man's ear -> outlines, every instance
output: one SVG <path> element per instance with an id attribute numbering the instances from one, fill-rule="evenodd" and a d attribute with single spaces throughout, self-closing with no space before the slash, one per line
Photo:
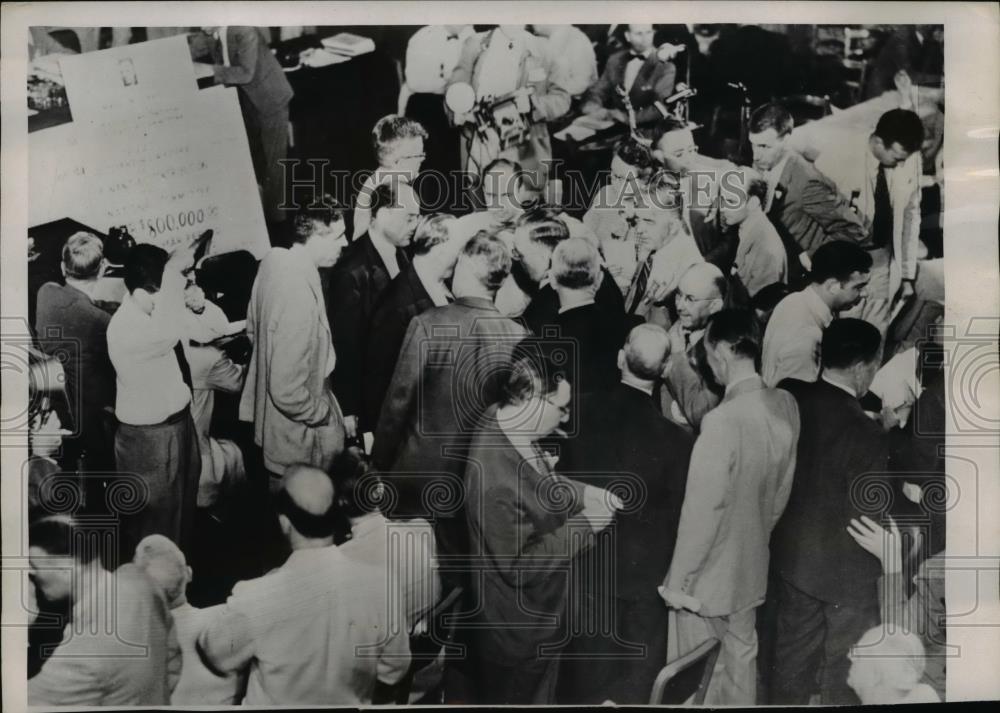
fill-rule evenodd
<path id="1" fill-rule="evenodd" d="M 65 264 L 61 263 L 60 264 L 60 269 L 61 273 L 65 278 L 66 274 L 66 269 Z"/>
<path id="2" fill-rule="evenodd" d="M 625 366 L 625 354 L 623 349 L 619 349 L 617 355 L 617 368 L 620 370 L 624 370 Z"/>
<path id="3" fill-rule="evenodd" d="M 287 537 L 291 531 L 292 527 L 291 523 L 287 516 L 283 514 L 279 514 L 278 517 L 279 525 L 283 535 Z"/>

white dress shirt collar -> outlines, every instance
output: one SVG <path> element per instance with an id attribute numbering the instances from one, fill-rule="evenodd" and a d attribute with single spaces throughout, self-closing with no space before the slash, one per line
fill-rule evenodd
<path id="1" fill-rule="evenodd" d="M 767 200 L 767 204 L 765 208 L 765 213 L 770 211 L 781 176 L 790 157 L 790 149 L 786 149 L 784 155 L 775 166 L 770 169 L 767 174 L 768 193 Z"/>
<path id="2" fill-rule="evenodd" d="M 591 305 L 595 303 L 595 299 L 590 299 L 572 305 L 560 308 L 558 313 L 562 314 L 571 310 L 582 307 Z"/>
<path id="3" fill-rule="evenodd" d="M 829 378 L 826 373 L 822 373 L 820 378 L 825 382 L 847 393 L 856 399 L 857 395 L 856 391 L 851 387 L 838 381 Z"/>
<path id="4" fill-rule="evenodd" d="M 412 262 L 417 276 L 434 305 L 440 307 L 449 303 L 450 293 L 442 281 L 431 278 L 427 273 L 427 269 L 425 265 L 421 260 L 417 259 Z"/>
<path id="5" fill-rule="evenodd" d="M 395 278 L 400 271 L 396 256 L 396 252 L 397 248 L 384 238 L 378 235 L 373 232 L 369 232 L 369 236 L 374 246 L 389 274 L 390 278 Z"/>

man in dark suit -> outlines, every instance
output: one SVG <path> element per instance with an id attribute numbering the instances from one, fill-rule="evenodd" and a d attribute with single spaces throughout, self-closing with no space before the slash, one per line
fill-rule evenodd
<path id="1" fill-rule="evenodd" d="M 777 621 L 771 704 L 806 704 L 816 689 L 818 671 L 822 671 L 818 687 L 823 705 L 858 704 L 858 700 L 847 683 L 849 648 L 880 619 L 876 585 L 881 572 L 879 560 L 855 545 L 843 524 L 866 514 L 874 517 L 888 467 L 889 445 L 878 423 L 866 415 L 858 401 L 866 393 L 880 363 L 881 339 L 877 328 L 858 319 L 835 319 L 824 333 L 821 347 L 823 372 L 814 384 L 787 378 L 778 385 L 796 397 L 800 413 L 801 427 L 793 486 L 785 512 L 772 536 L 773 571 L 778 583 L 776 606 Z"/>
<path id="2" fill-rule="evenodd" d="M 663 581 L 673 552 L 693 441 L 692 437 L 660 414 L 651 394 L 669 353 L 669 337 L 660 326 L 646 324 L 634 327 L 617 358 L 621 382 L 603 394 L 584 394 L 579 405 L 580 425 L 577 433 L 565 446 L 558 465 L 559 471 L 578 481 L 606 489 L 620 481 L 628 495 L 611 531 L 604 533 L 591 551 L 581 556 L 580 576 L 571 580 L 577 593 L 570 599 L 572 622 L 578 627 L 591 620 L 599 623 L 596 637 L 577 633 L 564 651 L 557 702 L 568 704 L 598 704 L 609 698 L 618 704 L 646 704 L 654 679 L 666 660 L 667 611 L 655 589 Z"/>
<path id="3" fill-rule="evenodd" d="M 862 218 L 850 206 L 847 198 L 841 195 L 833 181 L 823 174 L 799 153 L 785 145 L 794 125 L 792 115 L 780 104 L 765 104 L 757 109 L 750 118 L 749 139 L 753 150 L 754 166 L 767 180 L 769 189 L 764 211 L 781 236 L 788 254 L 789 284 L 796 288 L 803 284 L 811 256 L 820 245 L 836 240 L 868 244 L 868 231 Z"/>
<path id="4" fill-rule="evenodd" d="M 362 386 L 364 423 L 377 424 L 382 402 L 391 379 L 405 334 L 411 318 L 433 307 L 440 307 L 449 303 L 453 297 L 443 282 L 452 276 L 459 246 L 449 240 L 448 225 L 453 219 L 450 215 L 440 214 L 425 219 L 416 230 L 411 244 L 412 262 L 392 280 L 380 298 L 372 316 L 365 360 L 367 377 Z"/>
<path id="5" fill-rule="evenodd" d="M 624 87 L 636 115 L 637 126 L 641 127 L 655 124 L 667 116 L 667 111 L 661 101 L 673 93 L 676 75 L 675 64 L 661 59 L 654 45 L 654 30 L 652 25 L 629 25 L 625 35 L 629 48 L 613 55 L 609 58 L 597 83 L 587 91 L 583 104 L 583 112 L 595 117 L 612 119 L 621 123 L 628 123 L 628 116 L 624 101 L 618 92 L 618 87 Z"/>
<path id="6" fill-rule="evenodd" d="M 464 516 L 459 506 L 465 469 L 464 452 L 484 410 L 499 398 L 499 389 L 513 349 L 526 332 L 519 324 L 501 315 L 494 305 L 495 293 L 510 271 L 510 253 L 500 239 L 481 231 L 466 244 L 456 264 L 453 281 L 454 303 L 431 309 L 411 319 L 383 403 L 375 435 L 373 461 L 387 486 L 393 490 L 395 507 L 385 514 L 391 517 L 433 517 L 440 553 L 466 554 Z M 440 509 L 432 508 L 434 492 L 455 494 Z"/>
<path id="7" fill-rule="evenodd" d="M 571 238 L 558 245 L 553 253 L 551 272 L 551 282 L 559 298 L 559 311 L 549 326 L 554 327 L 552 338 L 572 344 L 568 377 L 577 394 L 589 393 L 606 390 L 619 382 L 619 372 L 616 360 L 627 333 L 626 316 L 622 311 L 610 309 L 596 303 L 595 298 L 601 277 L 599 252 L 592 243 L 582 238 Z M 546 326 L 542 326 L 541 336 L 546 337 Z"/>
<path id="8" fill-rule="evenodd" d="M 265 215 L 270 222 L 282 222 L 285 215 L 277 208 L 283 201 L 283 168 L 279 161 L 287 155 L 288 137 L 289 105 L 294 93 L 280 65 L 268 46 L 269 42 L 262 28 L 244 26 L 214 27 L 201 28 L 208 34 L 216 38 L 213 48 L 215 82 L 239 87 L 241 104 L 255 171 L 259 183 L 263 186 Z"/>
<path id="9" fill-rule="evenodd" d="M 114 406 L 116 394 L 115 372 L 108 356 L 106 333 L 111 315 L 95 304 L 92 297 L 103 265 L 103 246 L 100 238 L 90 233 L 78 232 L 70 237 L 63 248 L 61 269 L 65 279 L 65 285 L 50 281 L 39 288 L 35 328 L 39 346 L 45 353 L 55 356 L 68 347 L 71 352 L 63 364 L 69 413 L 60 415 L 65 427 L 73 429 L 78 436 L 65 439 L 63 466 L 74 470 L 78 456 L 85 455 L 88 470 L 114 470 L 114 463 L 110 435 L 105 433 L 104 408 Z"/>
<path id="10" fill-rule="evenodd" d="M 347 436 L 349 440 L 374 427 L 371 423 L 358 423 L 362 413 L 362 385 L 367 377 L 363 357 L 374 310 L 380 296 L 389 284 L 410 262 L 401 249 L 409 243 L 419 220 L 419 207 L 414 191 L 408 184 L 390 181 L 376 186 L 371 195 L 371 224 L 368 232 L 346 248 L 329 276 L 327 311 L 338 363 L 332 378 L 333 389 L 344 413 Z"/>
<path id="11" fill-rule="evenodd" d="M 534 334 L 540 334 L 543 325 L 553 323 L 560 309 L 559 298 L 551 282 L 549 274 L 553 251 L 559 243 L 569 238 L 570 230 L 549 207 L 540 206 L 525 212 L 518 218 L 514 235 L 513 263 L 510 281 L 503 287 L 518 290 L 518 297 L 529 301 L 520 313 L 521 320 Z M 602 267 L 601 276 L 594 299 L 596 303 L 613 312 L 624 312 L 624 297 L 607 268 Z"/>

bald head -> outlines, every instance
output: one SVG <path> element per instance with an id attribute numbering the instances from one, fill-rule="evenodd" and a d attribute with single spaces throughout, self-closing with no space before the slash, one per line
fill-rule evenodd
<path id="1" fill-rule="evenodd" d="M 328 512 L 333 504 L 334 494 L 334 488 L 331 478 L 322 470 L 311 466 L 295 464 L 288 467 L 285 472 L 282 484 L 282 489 L 293 504 L 310 515 L 322 515 Z"/>
<path id="2" fill-rule="evenodd" d="M 667 333 L 662 327 L 652 324 L 641 324 L 632 329 L 628 336 L 623 349 L 624 357 L 623 371 L 626 378 L 630 374 L 644 381 L 653 381 L 659 377 L 669 353 L 669 338 Z"/>
<path id="3" fill-rule="evenodd" d="M 158 533 L 145 537 L 136 547 L 133 563 L 147 574 L 163 591 L 169 605 L 174 606 L 183 603 L 186 586 L 191 578 L 191 571 L 181 550 L 168 538 Z"/>
<path id="4" fill-rule="evenodd" d="M 863 703 L 886 703 L 899 701 L 920 682 L 926 664 L 924 647 L 919 637 L 914 633 L 898 629 L 892 631 L 880 626 L 868 630 L 854 646 L 849 654 L 852 665 L 847 682 L 855 689 Z"/>
<path id="5" fill-rule="evenodd" d="M 720 269 L 711 263 L 704 262 L 691 266 L 680 279 L 677 294 L 678 319 L 684 328 L 689 330 L 703 328 L 709 316 L 723 308 L 728 285 L 724 276 Z"/>

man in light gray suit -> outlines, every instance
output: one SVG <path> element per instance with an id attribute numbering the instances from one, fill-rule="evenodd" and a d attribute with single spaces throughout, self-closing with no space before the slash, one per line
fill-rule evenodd
<path id="1" fill-rule="evenodd" d="M 270 472 L 272 493 L 279 486 L 285 467 L 297 463 L 327 469 L 344 446 L 343 414 L 328 384 L 336 361 L 318 268 L 333 266 L 346 242 L 346 229 L 342 210 L 327 206 L 319 209 L 303 209 L 295 218 L 294 244 L 289 248 L 273 248 L 262 261 L 253 286 L 247 317 L 247 334 L 254 346 L 240 405 L 240 420 L 253 422 L 255 442 L 262 448 L 265 468 Z"/>
<path id="2" fill-rule="evenodd" d="M 719 660 L 722 670 L 713 677 L 705 701 L 707 705 L 755 705 L 757 642 L 754 611 L 764 600 L 767 584 L 770 534 L 785 508 L 791 489 L 800 424 L 797 402 L 783 391 L 765 387 L 757 371 L 761 339 L 754 316 L 748 311 L 724 310 L 710 317 L 704 338 L 708 362 L 718 382 L 726 387 L 722 402 L 705 416 L 691 458 L 674 555 L 660 593 L 669 607 L 677 610 L 676 625 L 669 632 L 668 659 L 685 654 L 713 636 L 723 642 Z"/>

